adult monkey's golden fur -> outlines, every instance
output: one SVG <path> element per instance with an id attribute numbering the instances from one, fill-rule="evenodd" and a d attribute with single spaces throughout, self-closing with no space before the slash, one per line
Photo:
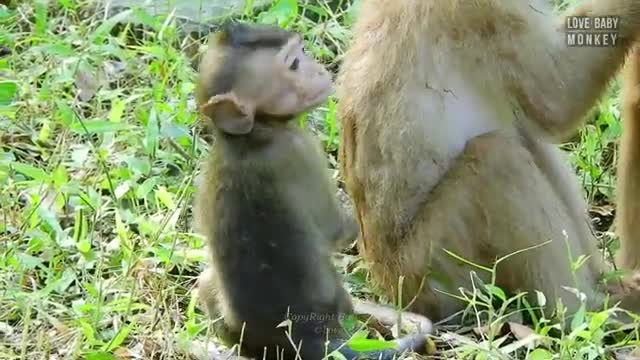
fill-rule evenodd
<path id="1" fill-rule="evenodd" d="M 620 146 L 620 156 L 618 169 L 617 200 L 618 205 L 617 214 L 617 232 L 624 240 L 617 256 L 617 265 L 623 268 L 640 269 L 640 230 L 636 224 L 640 221 L 640 177 L 637 166 L 640 162 L 640 45 L 636 45 L 628 62 L 625 67 L 624 76 L 622 115 L 624 128 Z"/>
<path id="2" fill-rule="evenodd" d="M 491 266 L 497 258 L 551 241 L 546 245 L 513 256 L 498 266 L 497 285 L 507 290 L 542 290 L 548 299 L 547 310 L 554 310 L 557 298 L 574 311 L 579 303 L 577 296 L 561 287 L 577 287 L 585 293 L 591 307 L 600 304 L 605 297 L 599 281 L 606 268 L 591 231 L 584 200 L 575 177 L 554 143 L 574 133 L 620 67 L 640 28 L 640 0 L 611 0 L 587 1 L 568 15 L 620 15 L 619 46 L 604 48 L 571 48 L 566 45 L 565 16 L 555 16 L 548 2 L 515 0 L 364 0 L 339 79 L 339 117 L 342 122 L 341 170 L 361 223 L 360 252 L 371 264 L 372 279 L 388 297 L 396 297 L 399 276 L 404 276 L 403 302 L 419 294 L 411 309 L 438 320 L 464 308 L 465 304 L 435 290 L 456 293 L 458 287 L 472 288 L 468 267 L 445 253 L 444 248 L 473 262 Z M 639 161 L 622 161 L 622 180 L 630 183 L 620 186 L 624 218 L 638 220 L 638 201 Z M 639 228 L 624 230 L 630 221 L 623 221 L 621 263 L 636 269 L 640 251 Z M 591 257 L 575 274 L 576 284 L 570 268 L 568 243 L 573 260 L 583 254 Z M 635 136 L 633 121 L 626 121 L 626 136 Z M 634 297 L 618 293 L 626 305 Z"/>

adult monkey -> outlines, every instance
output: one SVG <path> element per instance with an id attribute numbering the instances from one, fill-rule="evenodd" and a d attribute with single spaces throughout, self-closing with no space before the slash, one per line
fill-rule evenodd
<path id="1" fill-rule="evenodd" d="M 399 277 L 404 276 L 404 303 L 417 296 L 411 308 L 437 321 L 466 306 L 437 291 L 456 292 L 457 287 L 471 288 L 469 267 L 443 252 L 444 248 L 475 263 L 491 266 L 496 259 L 526 248 L 536 248 L 512 256 L 497 267 L 497 285 L 509 291 L 540 289 L 549 300 L 546 309 L 554 311 L 557 297 L 571 310 L 576 310 L 580 300 L 563 286 L 581 288 L 592 307 L 602 303 L 605 292 L 599 283 L 606 268 L 598 252 L 585 209 L 585 203 L 575 177 L 553 143 L 574 133 L 622 64 L 640 30 L 640 0 L 611 0 L 587 1 L 566 15 L 619 16 L 618 42 L 616 47 L 580 48 L 566 46 L 565 17 L 553 17 L 551 4 L 541 0 L 364 0 L 354 31 L 354 39 L 342 65 L 338 88 L 339 114 L 342 123 L 341 170 L 361 222 L 360 252 L 371 264 L 372 279 L 387 296 L 396 297 Z M 639 228 L 625 231 L 617 264 L 636 269 L 640 255 Z M 636 187 L 640 172 L 638 161 L 621 162 L 621 171 Z M 639 297 L 623 292 L 620 284 L 612 288 L 625 307 L 634 308 Z M 573 275 L 567 245 L 574 260 L 582 254 L 591 256 Z M 640 201 L 639 192 L 622 186 L 620 197 L 631 196 L 630 201 Z M 639 218 L 640 210 L 627 205 L 625 218 Z M 625 121 L 640 121 L 639 116 Z"/>

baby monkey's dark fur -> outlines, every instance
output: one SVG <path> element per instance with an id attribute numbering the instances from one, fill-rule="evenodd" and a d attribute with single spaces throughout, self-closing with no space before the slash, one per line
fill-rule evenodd
<path id="1" fill-rule="evenodd" d="M 341 211 L 335 198 L 336 188 L 329 179 L 328 164 L 317 140 L 291 121 L 296 114 L 270 115 L 262 112 L 260 103 L 241 103 L 254 100 L 242 96 L 255 95 L 236 87 L 246 86 L 247 78 L 243 78 L 251 57 L 262 51 L 271 51 L 274 55 L 296 35 L 277 28 L 233 24 L 210 41 L 210 52 L 203 56 L 196 95 L 201 111 L 208 117 L 215 136 L 195 202 L 196 229 L 206 236 L 211 255 L 210 266 L 201 276 L 199 293 L 211 316 L 219 310 L 225 318 L 221 336 L 228 345 L 241 343 L 241 354 L 250 357 L 275 359 L 277 350 L 281 359 L 295 359 L 296 351 L 292 345 L 297 346 L 302 360 L 318 360 L 342 345 L 340 352 L 349 359 L 362 356 L 387 359 L 406 351 L 425 348 L 425 335 L 420 335 L 399 339 L 396 349 L 359 354 L 346 346 L 347 335 L 339 323 L 345 315 L 353 313 L 352 302 L 331 262 L 331 252 L 339 245 L 356 238 L 358 230 L 357 223 Z M 232 134 L 220 127 L 236 128 L 221 117 L 238 115 L 238 110 L 246 108 L 254 124 L 249 132 Z M 231 93 L 234 105 L 215 105 L 215 111 L 207 110 L 211 97 Z M 278 327 L 288 316 L 291 326 Z M 300 55 L 300 69 L 314 64 L 302 64 L 306 60 Z M 274 84 L 265 82 L 262 86 L 267 92 Z M 314 67 L 317 76 L 329 76 Z M 325 348 L 326 338 L 331 339 Z"/>

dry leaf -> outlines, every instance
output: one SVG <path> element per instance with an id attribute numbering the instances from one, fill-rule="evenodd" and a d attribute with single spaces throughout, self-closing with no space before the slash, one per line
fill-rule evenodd
<path id="1" fill-rule="evenodd" d="M 126 63 L 118 61 L 108 61 L 104 63 L 104 71 L 106 76 L 110 81 L 119 76 L 126 70 Z"/>
<path id="2" fill-rule="evenodd" d="M 56 318 L 52 316 L 48 316 L 48 320 L 51 325 L 55 328 L 58 333 L 58 334 L 65 335 L 69 333 L 70 331 L 69 327 L 68 327 L 63 323 Z"/>
<path id="3" fill-rule="evenodd" d="M 474 327 L 473 330 L 474 334 L 479 337 L 487 337 L 490 332 L 489 326 L 487 325 L 479 327 Z"/>
<path id="4" fill-rule="evenodd" d="M 640 360 L 640 348 L 636 347 L 635 349 L 631 351 L 624 354 L 620 353 L 621 352 L 616 353 L 615 358 L 618 360 Z"/>
<path id="5" fill-rule="evenodd" d="M 615 211 L 615 207 L 612 205 L 603 205 L 601 206 L 592 206 L 589 210 L 589 211 L 597 214 L 603 216 L 612 216 L 614 211 Z"/>
<path id="6" fill-rule="evenodd" d="M 534 349 L 540 346 L 545 344 L 545 339 L 530 328 L 521 324 L 513 322 L 508 322 L 510 330 L 514 337 L 518 340 L 524 340 L 530 338 L 531 341 L 526 345 L 529 350 Z"/>
<path id="7" fill-rule="evenodd" d="M 152 340 L 148 339 L 144 339 L 142 343 L 142 349 L 145 356 L 149 356 L 152 354 L 157 354 L 161 352 L 162 348 L 162 346 L 158 343 Z"/>
<path id="8" fill-rule="evenodd" d="M 5 335 L 6 336 L 10 336 L 14 334 L 14 329 L 9 324 L 4 322 L 0 322 L 0 333 Z"/>
<path id="9" fill-rule="evenodd" d="M 227 348 L 223 346 L 218 346 L 212 342 L 192 341 L 189 348 L 189 354 L 196 359 L 201 360 L 248 360 L 250 359 L 238 355 L 238 350 L 235 344 L 232 348 Z"/>
<path id="10" fill-rule="evenodd" d="M 117 348 L 114 352 L 114 356 L 119 359 L 123 360 L 127 360 L 136 358 L 128 349 L 121 347 L 119 348 Z"/>
<path id="11" fill-rule="evenodd" d="M 102 85 L 105 77 L 103 71 L 87 65 L 83 66 L 81 64 L 74 75 L 76 88 L 78 89 L 78 95 L 81 100 L 85 102 L 89 101 L 92 98 Z"/>
<path id="12" fill-rule="evenodd" d="M 489 325 L 473 328 L 474 334 L 479 337 L 493 337 L 500 336 L 505 334 L 505 324 L 501 322 L 502 323 L 494 323 L 491 329 Z"/>

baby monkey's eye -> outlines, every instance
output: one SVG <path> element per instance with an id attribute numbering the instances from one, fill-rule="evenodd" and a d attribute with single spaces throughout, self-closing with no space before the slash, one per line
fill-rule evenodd
<path id="1" fill-rule="evenodd" d="M 293 71 L 296 71 L 298 68 L 299 63 L 299 59 L 297 58 L 295 58 L 291 65 L 289 69 Z"/>

